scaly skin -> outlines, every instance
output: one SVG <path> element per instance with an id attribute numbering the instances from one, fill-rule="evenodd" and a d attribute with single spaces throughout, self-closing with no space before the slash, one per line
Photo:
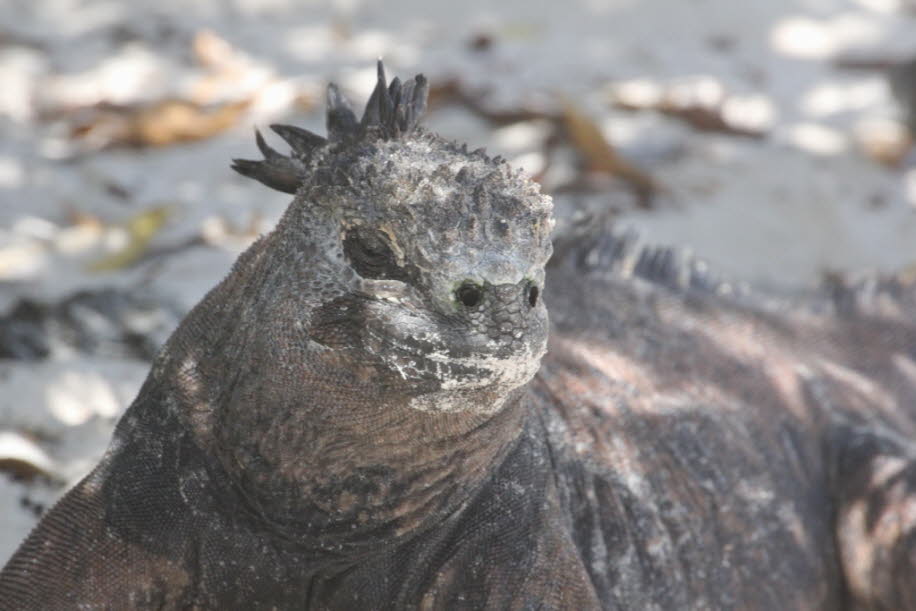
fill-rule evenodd
<path id="1" fill-rule="evenodd" d="M 332 85 L 329 91 L 328 140 L 284 125 L 275 128 L 294 149 L 286 158 L 259 141 L 265 161 L 236 161 L 236 170 L 296 196 L 277 228 L 242 255 L 230 274 L 188 315 L 164 347 L 99 466 L 47 514 L 0 574 L 0 609 L 276 609 L 325 608 L 770 609 L 914 608 L 913 488 L 916 482 L 916 293 L 902 281 L 880 288 L 868 307 L 788 307 L 721 296 L 721 287 L 660 251 L 634 251 L 600 225 L 556 237 L 558 255 L 552 260 L 550 201 L 504 164 L 416 128 L 425 100 L 425 80 L 386 84 L 382 74 L 361 122 Z"/>

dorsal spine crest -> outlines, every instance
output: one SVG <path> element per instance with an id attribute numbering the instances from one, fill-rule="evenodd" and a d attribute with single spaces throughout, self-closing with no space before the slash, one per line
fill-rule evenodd
<path id="1" fill-rule="evenodd" d="M 318 151 L 330 146 L 363 142 L 370 144 L 374 141 L 399 139 L 414 132 L 426 107 L 428 95 L 428 82 L 422 74 L 403 84 L 397 77 L 388 85 L 383 63 L 378 60 L 378 80 L 361 118 L 358 122 L 349 102 L 335 83 L 329 84 L 327 92 L 327 139 L 296 126 L 277 124 L 271 125 L 271 129 L 281 137 L 292 149 L 292 156 L 282 155 L 267 144 L 260 132 L 256 130 L 256 143 L 264 158 L 260 161 L 235 159 L 232 166 L 237 172 L 282 192 L 295 193 L 304 181 L 307 164 Z"/>

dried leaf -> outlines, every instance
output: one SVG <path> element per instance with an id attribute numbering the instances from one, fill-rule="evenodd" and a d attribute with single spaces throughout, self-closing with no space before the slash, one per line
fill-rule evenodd
<path id="1" fill-rule="evenodd" d="M 726 113 L 726 105 L 737 100 L 727 96 L 721 83 L 714 79 L 701 78 L 663 86 L 650 81 L 637 81 L 615 85 L 611 94 L 611 102 L 618 109 L 630 111 L 654 111 L 683 121 L 698 131 L 720 133 L 728 135 L 762 139 L 766 134 L 765 130 L 749 125 L 742 125 L 740 118 L 736 121 L 735 116 L 729 117 Z"/>
<path id="2" fill-rule="evenodd" d="M 909 155 L 914 145 L 913 137 L 904 125 L 888 123 L 881 125 L 872 125 L 870 129 L 859 134 L 859 143 L 865 155 L 880 164 L 893 169 L 900 168 Z"/>
<path id="3" fill-rule="evenodd" d="M 565 132 L 566 137 L 585 160 L 584 166 L 588 172 L 614 176 L 626 182 L 636 194 L 640 205 L 648 207 L 652 198 L 660 189 L 648 175 L 618 155 L 597 126 L 574 107 L 569 100 L 562 100 L 562 107 L 560 112 L 522 106 L 518 109 L 496 110 L 485 105 L 485 93 L 469 93 L 455 78 L 433 85 L 430 91 L 430 106 L 450 104 L 459 104 L 490 123 L 496 125 L 507 125 L 525 121 L 544 120 L 551 122 L 555 127 L 554 133 L 545 141 L 545 148 L 549 151 L 561 141 L 560 132 Z M 567 186 L 576 190 L 595 183 L 586 176 L 580 176 Z M 546 168 L 535 179 L 542 179 Z"/>
<path id="4" fill-rule="evenodd" d="M 723 115 L 721 107 L 687 106 L 680 106 L 664 103 L 657 109 L 663 113 L 681 119 L 696 130 L 707 132 L 713 132 L 751 138 L 762 138 L 766 133 L 762 131 L 739 127 L 727 121 Z"/>
<path id="5" fill-rule="evenodd" d="M 0 433 L 0 472 L 6 473 L 17 479 L 29 481 L 39 477 L 52 481 L 60 481 L 55 473 L 56 469 L 54 462 L 35 442 L 20 433 L 6 431 Z"/>
<path id="6" fill-rule="evenodd" d="M 211 137 L 236 125 L 249 104 L 247 100 L 222 105 L 212 109 L 207 109 L 192 103 L 179 100 L 173 100 L 161 103 L 149 109 L 140 112 L 133 118 L 131 132 L 126 143 L 136 146 L 163 146 L 175 143 L 205 139 Z"/>
<path id="7" fill-rule="evenodd" d="M 26 47 L 36 50 L 45 50 L 46 44 L 37 38 L 4 28 L 0 30 L 0 48 L 10 46 Z"/>
<path id="8" fill-rule="evenodd" d="M 105 224 L 103 220 L 98 216 L 90 212 L 77 208 L 70 204 L 65 204 L 65 213 L 71 227 L 84 227 L 99 231 L 103 229 Z"/>
<path id="9" fill-rule="evenodd" d="M 73 135 L 89 142 L 95 148 L 107 148 L 120 146 L 141 147 L 158 147 L 210 138 L 236 125 L 250 104 L 249 99 L 209 108 L 185 100 L 166 100 L 150 106 L 101 111 L 86 123 L 73 130 Z"/>
<path id="10" fill-rule="evenodd" d="M 494 43 L 494 38 L 492 34 L 487 32 L 479 32 L 471 37 L 467 44 L 470 50 L 477 52 L 485 52 L 490 50 Z"/>
<path id="11" fill-rule="evenodd" d="M 651 177 L 621 157 L 606 139 L 598 126 L 588 117 L 580 111 L 568 100 L 562 100 L 563 122 L 572 144 L 582 158 L 588 171 L 615 176 L 627 182 L 634 190 L 639 197 L 642 204 L 646 205 L 653 195 L 658 191 L 658 187 Z"/>
<path id="12" fill-rule="evenodd" d="M 720 105 L 712 106 L 705 106 L 697 104 L 678 104 L 670 100 L 665 99 L 649 104 L 640 105 L 618 99 L 614 103 L 616 108 L 633 111 L 642 110 L 652 110 L 683 121 L 698 131 L 719 133 L 750 138 L 762 138 L 766 135 L 764 131 L 745 128 L 732 124 L 725 119 Z"/>
<path id="13" fill-rule="evenodd" d="M 916 286 L 916 262 L 905 265 L 898 275 L 901 283 L 905 286 Z"/>
<path id="14" fill-rule="evenodd" d="M 153 237 L 162 229 L 174 210 L 174 206 L 167 205 L 153 207 L 137 215 L 128 221 L 124 228 L 128 236 L 127 244 L 121 249 L 90 264 L 88 270 L 95 272 L 102 272 L 115 271 L 130 266 L 142 257 L 148 250 Z"/>
<path id="15" fill-rule="evenodd" d="M 258 67 L 246 53 L 233 47 L 229 42 L 208 30 L 202 30 L 195 35 L 192 44 L 191 52 L 195 60 L 206 71 L 194 83 L 189 94 L 189 100 L 197 104 L 206 105 L 223 99 L 227 91 L 235 90 L 240 82 L 249 81 L 252 73 L 258 71 Z M 254 97 L 254 92 L 249 93 Z"/>
<path id="16" fill-rule="evenodd" d="M 428 104 L 430 108 L 450 104 L 458 104 L 466 108 L 471 112 L 490 123 L 499 126 L 525 121 L 540 120 L 549 120 L 558 122 L 562 119 L 559 115 L 539 109 L 523 107 L 511 110 L 498 110 L 488 107 L 483 101 L 486 97 L 486 92 L 469 93 L 456 79 L 449 79 L 432 85 L 429 92 L 429 99 Z"/>
<path id="17" fill-rule="evenodd" d="M 208 69 L 220 71 L 237 67 L 240 61 L 240 53 L 233 48 L 231 44 L 210 30 L 205 29 L 196 33 L 192 41 L 192 51 L 194 58 L 199 64 Z"/>
<path id="18" fill-rule="evenodd" d="M 900 63 L 899 59 L 888 57 L 841 56 L 833 60 L 833 64 L 836 68 L 841 69 L 855 71 L 877 71 L 881 72 L 891 70 Z"/>

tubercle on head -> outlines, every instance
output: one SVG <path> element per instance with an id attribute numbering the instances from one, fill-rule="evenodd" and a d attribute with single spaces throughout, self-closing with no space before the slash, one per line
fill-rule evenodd
<path id="1" fill-rule="evenodd" d="M 270 128 L 288 143 L 292 150 L 291 156 L 283 155 L 267 145 L 260 132 L 256 130 L 256 142 L 265 159 L 259 161 L 240 159 L 233 159 L 232 168 L 240 174 L 254 179 L 277 191 L 294 194 L 303 181 L 307 163 L 317 151 L 331 144 L 345 142 L 398 139 L 414 131 L 426 107 L 429 89 L 427 79 L 421 74 L 403 84 L 397 76 L 388 84 L 383 63 L 381 59 L 377 63 L 378 79 L 361 119 L 357 120 L 350 104 L 333 82 L 328 86 L 326 123 L 328 138 L 294 126 L 273 124 Z"/>

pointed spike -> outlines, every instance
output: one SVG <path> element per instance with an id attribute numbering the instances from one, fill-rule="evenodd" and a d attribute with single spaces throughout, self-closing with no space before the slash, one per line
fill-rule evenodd
<path id="1" fill-rule="evenodd" d="M 414 80 L 409 80 L 401 86 L 400 96 L 397 112 L 397 119 L 400 129 L 405 132 L 410 130 L 416 122 L 416 117 L 414 113 L 413 103 L 414 89 L 416 84 Z"/>
<path id="2" fill-rule="evenodd" d="M 397 106 L 401 100 L 402 84 L 399 77 L 395 77 L 388 86 L 388 90 L 389 96 L 394 106 Z"/>
<path id="3" fill-rule="evenodd" d="M 404 84 L 397 76 L 388 84 L 383 60 L 379 59 L 377 66 L 377 81 L 361 118 L 357 121 L 349 107 L 334 83 L 328 86 L 328 139 L 333 140 L 353 135 L 366 134 L 367 128 L 378 128 L 379 135 L 388 138 L 395 138 L 415 128 L 426 107 L 429 90 L 428 82 L 422 74 Z"/>
<path id="4" fill-rule="evenodd" d="M 258 161 L 234 158 L 231 164 L 231 169 L 247 177 L 253 177 L 259 167 L 264 162 Z"/>
<path id="5" fill-rule="evenodd" d="M 387 81 L 383 61 L 380 56 L 377 61 L 377 80 L 378 78 L 377 87 L 379 84 L 383 88 L 387 88 Z"/>
<path id="6" fill-rule="evenodd" d="M 349 102 L 341 92 L 335 83 L 329 83 L 327 91 L 327 116 L 326 120 L 327 126 L 328 136 L 330 140 L 337 140 L 346 137 L 355 133 L 358 123 L 355 115 Z"/>
<path id="7" fill-rule="evenodd" d="M 291 164 L 279 164 L 266 161 L 257 161 L 241 159 L 233 159 L 232 169 L 247 177 L 252 178 L 273 189 L 286 193 L 295 194 L 300 184 L 300 178 Z"/>
<path id="8" fill-rule="evenodd" d="M 394 115 L 394 106 L 388 90 L 379 83 L 379 95 L 378 99 L 379 105 L 379 113 L 380 125 L 386 128 L 392 124 Z"/>
<path id="9" fill-rule="evenodd" d="M 401 132 L 406 131 L 407 119 L 406 114 L 407 106 L 403 101 L 402 96 L 403 86 L 399 78 L 395 77 L 388 86 L 388 93 L 392 106 L 392 111 L 388 123 L 394 137 L 399 136 Z"/>
<path id="10" fill-rule="evenodd" d="M 328 86 L 327 91 L 327 104 L 329 110 L 352 110 L 350 102 L 342 93 L 336 83 L 331 82 Z"/>
<path id="11" fill-rule="evenodd" d="M 429 89 L 428 82 L 424 75 L 418 74 L 414 80 L 415 84 L 412 90 L 411 100 L 407 101 L 412 109 L 410 113 L 411 119 L 407 129 L 413 129 L 417 124 L 425 112 L 427 104 Z"/>
<path id="12" fill-rule="evenodd" d="M 378 80 L 367 104 L 360 124 L 365 128 L 371 126 L 384 126 L 388 124 L 393 113 L 393 109 L 390 96 L 388 92 L 385 72 L 383 62 L 379 59 L 377 65 L 377 72 Z"/>
<path id="13" fill-rule="evenodd" d="M 316 149 L 326 144 L 328 140 L 307 130 L 292 125 L 272 124 L 271 129 L 287 142 L 294 152 L 299 155 L 307 155 Z"/>
<path id="14" fill-rule="evenodd" d="M 380 121 L 379 92 L 378 86 L 375 87 L 367 103 L 362 117 L 360 123 L 364 128 L 369 126 L 378 125 Z"/>
<path id="15" fill-rule="evenodd" d="M 256 143 L 259 149 L 266 160 L 271 160 L 286 157 L 284 156 L 272 148 L 267 144 L 260 131 L 261 130 L 256 129 Z"/>

